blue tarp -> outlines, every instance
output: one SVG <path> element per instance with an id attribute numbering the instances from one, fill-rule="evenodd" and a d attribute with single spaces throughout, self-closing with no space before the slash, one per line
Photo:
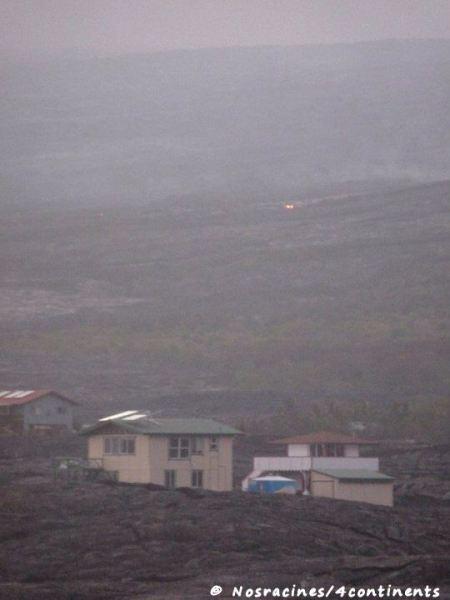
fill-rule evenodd
<path id="1" fill-rule="evenodd" d="M 266 493 L 270 494 L 281 493 L 295 493 L 300 490 L 300 486 L 299 482 L 295 480 L 277 476 L 269 477 L 271 476 L 267 476 L 249 480 L 248 492 L 259 493 Z"/>

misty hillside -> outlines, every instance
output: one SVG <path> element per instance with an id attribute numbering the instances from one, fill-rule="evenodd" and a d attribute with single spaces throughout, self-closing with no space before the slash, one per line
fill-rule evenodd
<path id="1" fill-rule="evenodd" d="M 1 103 L 2 194 L 0 220 L 2 292 L 0 299 L 0 376 L 4 388 L 55 387 L 83 401 L 83 418 L 97 416 L 116 406 L 162 408 L 167 413 L 233 417 L 280 414 L 292 399 L 300 406 L 311 401 L 346 400 L 384 404 L 403 402 L 419 407 L 412 420 L 420 424 L 422 407 L 427 407 L 427 424 L 446 422 L 442 399 L 448 399 L 450 334 L 448 306 L 450 170 L 450 41 L 423 41 L 287 48 L 222 49 L 171 52 L 141 56 L 75 59 L 4 67 Z M 384 433 L 400 424 L 400 416 L 385 418 Z M 286 200 L 296 203 L 293 212 L 282 208 Z"/>
<path id="2" fill-rule="evenodd" d="M 427 423 L 431 423 L 432 403 L 448 397 L 449 379 L 450 322 L 448 313 L 450 246 L 450 182 L 444 182 L 397 190 L 365 191 L 321 199 L 295 196 L 297 208 L 289 212 L 277 198 L 270 203 L 240 202 L 214 206 L 202 201 L 162 203 L 154 206 L 98 208 L 37 207 L 3 209 L 0 225 L 0 249 L 3 265 L 7 265 L 0 302 L 0 339 L 1 377 L 4 388 L 56 387 L 83 400 L 85 414 L 99 414 L 113 408 L 145 406 L 183 413 L 231 417 L 276 412 L 287 397 L 301 402 L 313 399 L 360 400 L 381 403 L 401 400 L 427 407 Z M 181 394 L 179 402 L 157 401 L 156 396 Z M 213 390 L 228 390 L 230 394 L 211 395 Z M 266 393 L 241 395 L 252 390 Z M 196 399 L 195 392 L 209 393 Z"/>
<path id="3" fill-rule="evenodd" d="M 45 63 L 6 65 L 2 70 L 1 120 L 2 184 L 3 202 L 30 201 L 112 202 L 147 201 L 174 195 L 209 194 L 214 198 L 235 198 L 244 193 L 266 198 L 277 193 L 304 190 L 314 185 L 340 181 L 403 178 L 426 180 L 447 178 L 450 174 L 450 128 L 448 108 L 450 93 L 450 41 L 408 41 L 329 46 L 240 48 L 182 51 L 124 57 L 73 59 Z"/>

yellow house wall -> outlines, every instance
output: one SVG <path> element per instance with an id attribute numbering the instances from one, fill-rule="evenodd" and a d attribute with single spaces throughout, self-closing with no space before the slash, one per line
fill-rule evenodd
<path id="1" fill-rule="evenodd" d="M 311 495 L 346 500 L 364 502 L 381 505 L 389 506 L 393 506 L 393 482 L 374 483 L 370 482 L 352 482 L 346 483 L 325 475 L 312 471 L 311 476 Z"/>
<path id="2" fill-rule="evenodd" d="M 345 444 L 344 447 L 344 456 L 347 457 L 359 457 L 360 455 L 360 451 L 359 445 L 351 444 Z"/>
<path id="3" fill-rule="evenodd" d="M 191 476 L 192 470 L 203 470 L 203 488 L 218 491 L 228 491 L 232 489 L 232 447 L 233 441 L 231 437 L 217 437 L 218 451 L 210 451 L 210 438 L 205 436 L 203 455 L 193 455 L 185 459 L 169 459 L 169 437 L 161 436 L 151 436 L 150 441 L 150 481 L 164 486 L 165 480 L 165 470 L 176 470 L 176 487 L 191 487 Z"/>
<path id="4" fill-rule="evenodd" d="M 128 435 L 126 436 L 135 438 L 135 449 L 136 451 L 134 455 L 104 455 L 104 437 L 114 437 L 110 434 L 90 436 L 88 442 L 88 455 L 89 459 L 101 459 L 104 469 L 110 471 L 117 471 L 119 481 L 133 483 L 149 483 L 150 464 L 149 441 L 149 437 L 144 435 Z"/>
<path id="5" fill-rule="evenodd" d="M 218 491 L 230 491 L 233 486 L 232 476 L 233 442 L 231 436 L 217 437 L 218 451 L 210 451 L 210 438 L 205 436 L 203 455 L 193 455 L 186 459 L 169 459 L 169 437 L 163 436 L 129 435 L 136 439 L 136 455 L 104 455 L 104 437 L 112 437 L 112 434 L 91 435 L 88 440 L 88 459 L 102 459 L 103 468 L 109 471 L 117 471 L 119 481 L 134 483 L 153 483 L 161 485 L 165 485 L 165 470 L 176 470 L 176 487 L 191 487 L 192 480 L 191 476 L 192 470 L 203 470 L 203 488 Z"/>
<path id="6" fill-rule="evenodd" d="M 355 501 L 366 502 L 374 504 L 389 506 L 393 506 L 393 482 L 373 483 L 369 482 L 363 483 L 345 483 L 341 482 L 337 482 L 336 494 L 336 498 Z"/>
<path id="7" fill-rule="evenodd" d="M 328 476 L 313 471 L 311 472 L 310 489 L 312 496 L 317 496 L 321 497 L 334 498 L 335 496 L 335 485 L 337 482 L 332 478 Z"/>

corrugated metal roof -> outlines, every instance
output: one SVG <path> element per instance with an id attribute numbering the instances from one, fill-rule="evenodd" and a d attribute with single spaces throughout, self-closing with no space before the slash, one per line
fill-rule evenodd
<path id="1" fill-rule="evenodd" d="M 132 432 L 153 435 L 181 435 L 185 434 L 202 435 L 236 435 L 241 433 L 239 430 L 211 419 L 193 418 L 156 418 L 146 414 L 142 418 L 130 421 L 125 418 L 115 418 L 97 422 L 97 423 L 82 430 L 81 434 L 89 434 L 99 430 L 103 427 L 116 425 L 125 430 Z"/>
<path id="2" fill-rule="evenodd" d="M 295 436 L 274 440 L 272 443 L 279 444 L 306 444 L 325 443 L 348 444 L 366 445 L 377 444 L 378 442 L 345 434 L 327 431 L 320 431 L 308 434 Z"/>
<path id="3" fill-rule="evenodd" d="M 73 404 L 79 404 L 56 391 L 46 389 L 48 390 L 0 390 L 0 406 L 4 406 L 23 405 L 50 394 L 57 396 L 62 399 Z"/>
<path id="4" fill-rule="evenodd" d="M 342 481 L 353 481 L 382 482 L 393 481 L 394 478 L 377 471 L 373 471 L 360 469 L 322 469 L 313 469 L 314 472 L 324 475 L 329 476 Z"/>

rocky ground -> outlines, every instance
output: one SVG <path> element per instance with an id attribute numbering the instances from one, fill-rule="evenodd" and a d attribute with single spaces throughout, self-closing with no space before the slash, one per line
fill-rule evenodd
<path id="1" fill-rule="evenodd" d="M 362 411 L 361 398 L 370 398 L 371 412 L 363 418 L 376 425 L 384 408 L 401 402 L 409 406 L 413 423 L 423 425 L 420 408 L 428 414 L 427 433 L 435 436 L 445 404 L 433 404 L 447 396 L 450 337 L 448 264 L 450 260 L 449 181 L 413 186 L 372 182 L 343 184 L 285 195 L 265 191 L 233 198 L 202 195 L 197 198 L 104 207 L 30 204 L 0 207 L 0 252 L 4 269 L 0 302 L 0 372 L 3 389 L 55 389 L 80 402 L 78 414 L 81 424 L 129 408 L 145 408 L 171 416 L 194 416 L 193 412 L 222 419 L 280 418 L 294 407 L 302 416 L 311 403 L 332 400 Z M 296 205 L 293 211 L 283 209 L 287 199 Z M 397 425 L 388 435 L 403 434 Z M 384 419 L 382 431 L 392 422 Z"/>
<path id="2" fill-rule="evenodd" d="M 34 457 L 3 458 L 0 462 L 0 493 L 2 498 L 0 516 L 0 598 L 11 600 L 76 600 L 134 598 L 164 600 L 208 598 L 210 588 L 217 584 L 224 588 L 221 598 L 231 597 L 233 586 L 267 586 L 347 584 L 361 586 L 388 585 L 441 586 L 441 597 L 450 597 L 450 502 L 444 498 L 448 483 L 447 454 L 441 449 L 440 457 L 430 449 L 417 450 L 418 463 L 442 465 L 439 493 L 425 497 L 419 491 L 419 480 L 414 481 L 399 457 L 410 456 L 398 450 L 383 459 L 404 473 L 397 487 L 396 507 L 392 509 L 364 504 L 301 497 L 255 496 L 239 492 L 219 493 L 184 490 L 153 490 L 146 487 L 53 480 L 48 458 L 37 457 L 43 446 Z M 416 501 L 411 501 L 414 488 Z"/>
<path id="3" fill-rule="evenodd" d="M 390 445 L 380 448 L 380 464 L 382 470 L 396 478 L 395 490 L 398 503 L 405 505 L 428 505 L 433 502 L 450 501 L 450 445 L 446 444 L 421 446 L 412 444 L 394 446 Z"/>

